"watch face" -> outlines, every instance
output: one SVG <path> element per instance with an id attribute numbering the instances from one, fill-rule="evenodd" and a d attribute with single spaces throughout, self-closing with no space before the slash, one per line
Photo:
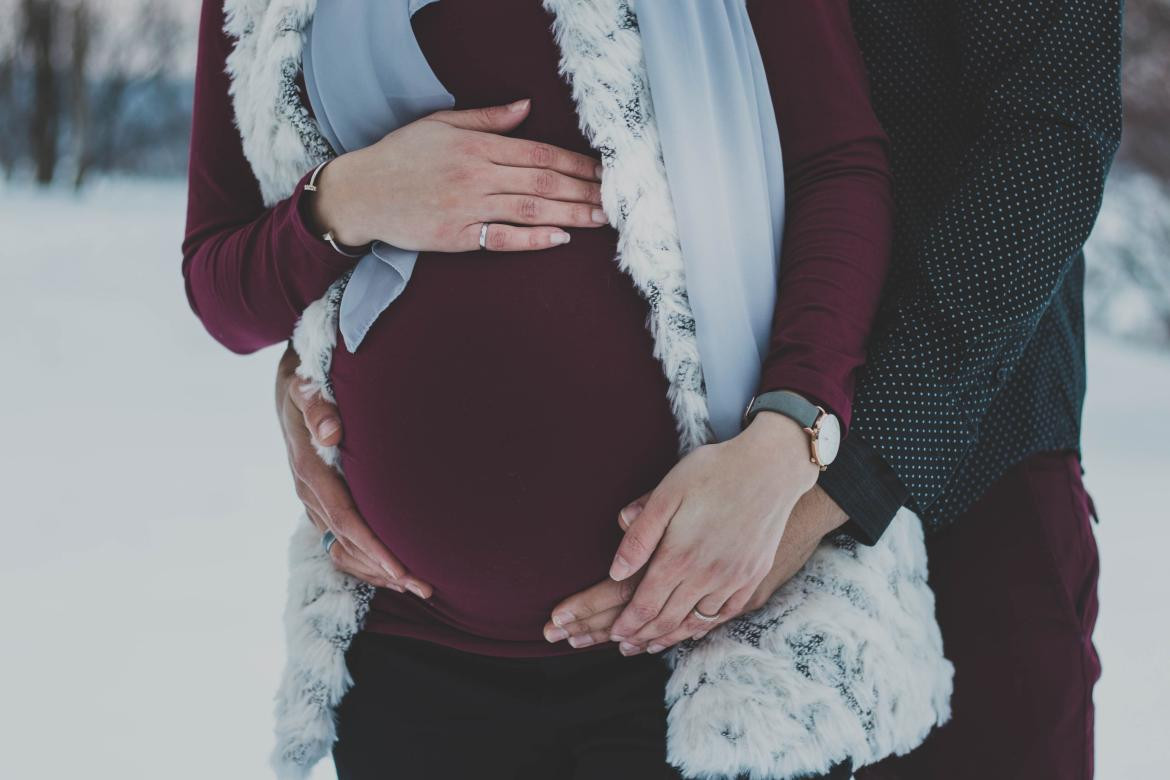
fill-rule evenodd
<path id="1" fill-rule="evenodd" d="M 841 431 L 838 418 L 831 414 L 826 414 L 821 418 L 820 431 L 817 441 L 817 450 L 821 463 L 827 466 L 834 461 L 839 451 L 841 440 Z"/>

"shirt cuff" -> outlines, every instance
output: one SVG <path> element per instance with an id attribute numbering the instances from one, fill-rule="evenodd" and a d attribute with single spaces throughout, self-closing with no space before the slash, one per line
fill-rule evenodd
<path id="1" fill-rule="evenodd" d="M 876 544 L 898 511 L 909 500 L 909 492 L 889 466 L 871 446 L 855 434 L 844 441 L 836 459 L 820 477 L 818 483 L 848 516 L 849 520 L 840 530 L 866 545 Z"/>
<path id="2" fill-rule="evenodd" d="M 316 232 L 311 228 L 308 216 L 309 202 L 307 197 L 316 194 L 304 189 L 312 175 L 312 171 L 308 171 L 297 184 L 290 199 L 291 208 L 289 216 L 293 233 L 311 256 L 324 264 L 337 269 L 339 273 L 345 271 L 354 264 L 355 258 L 344 255 L 334 249 Z"/>

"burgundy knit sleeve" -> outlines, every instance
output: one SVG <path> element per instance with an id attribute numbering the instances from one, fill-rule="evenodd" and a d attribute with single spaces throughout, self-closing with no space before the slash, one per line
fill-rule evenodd
<path id="1" fill-rule="evenodd" d="M 247 353 L 289 338 L 295 322 L 307 304 L 321 296 L 327 288 L 353 261 L 337 253 L 308 229 L 302 212 L 300 184 L 289 198 L 268 209 L 263 205 L 259 186 L 244 155 L 228 91 L 226 59 L 233 43 L 224 30 L 223 0 L 204 0 L 200 26 L 189 166 L 188 205 L 182 267 L 189 303 L 211 335 L 234 352 Z"/>
<path id="2" fill-rule="evenodd" d="M 834 411 L 846 426 L 850 420 L 855 371 L 864 363 L 866 345 L 889 266 L 893 208 L 886 137 L 870 106 L 867 77 L 853 33 L 846 0 L 771 0 L 750 3 L 749 11 L 766 70 L 781 136 L 786 183 L 786 222 L 780 266 L 778 296 L 769 351 L 763 367 L 759 392 L 780 389 L 794 390 Z"/>

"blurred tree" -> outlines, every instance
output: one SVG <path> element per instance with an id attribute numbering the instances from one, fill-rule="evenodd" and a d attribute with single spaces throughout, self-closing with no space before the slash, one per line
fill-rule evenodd
<path id="1" fill-rule="evenodd" d="M 183 45 L 194 33 L 188 8 L 177 0 L 0 0 L 0 19 L 12 19 L 14 24 L 0 24 L 0 170 L 9 178 L 18 170 L 29 170 L 37 183 L 47 184 L 64 173 L 77 188 L 96 170 L 180 174 L 184 168 L 190 119 L 191 85 L 178 60 L 188 49 Z"/>
<path id="2" fill-rule="evenodd" d="M 57 0 L 22 0 L 22 43 L 31 56 L 33 86 L 32 105 L 29 117 L 29 139 L 36 181 L 44 186 L 52 181 L 57 164 L 58 150 L 59 115 L 58 78 L 53 56 L 55 38 L 60 16 L 60 6 Z"/>
<path id="3" fill-rule="evenodd" d="M 71 129 L 73 140 L 73 156 L 76 161 L 74 187 L 79 188 L 83 183 L 87 170 L 90 119 L 88 87 L 88 69 L 93 15 L 87 2 L 79 0 L 73 8 L 71 23 L 70 95 L 71 103 Z"/>
<path id="4" fill-rule="evenodd" d="M 17 103 L 15 96 L 16 84 L 16 61 L 14 48 L 0 46 L 0 167 L 3 171 L 5 179 L 10 179 L 14 172 L 18 155 L 16 144 L 13 141 L 18 124 Z"/>
<path id="5" fill-rule="evenodd" d="M 1132 165 L 1149 172 L 1170 183 L 1170 0 L 1129 0 L 1126 4 L 1125 57 L 1123 65 L 1123 92 L 1125 104 L 1125 129 L 1120 158 Z"/>
<path id="6" fill-rule="evenodd" d="M 87 48 L 84 86 L 89 108 L 78 151 L 75 182 L 79 187 L 91 170 L 141 171 L 155 165 L 175 165 L 175 153 L 181 170 L 190 123 L 190 95 L 185 83 L 176 79 L 176 55 L 185 31 L 172 3 L 165 0 L 138 0 L 134 13 L 106 14 L 102 18 L 86 17 L 86 26 L 95 42 L 91 54 Z"/>

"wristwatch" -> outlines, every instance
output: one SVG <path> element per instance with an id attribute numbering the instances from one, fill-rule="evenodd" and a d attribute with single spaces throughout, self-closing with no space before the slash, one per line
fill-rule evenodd
<path id="1" fill-rule="evenodd" d="M 747 426 L 759 411 L 769 411 L 781 414 L 797 422 L 810 437 L 810 461 L 824 471 L 835 459 L 840 448 L 841 430 L 838 418 L 795 392 L 781 390 L 767 392 L 754 396 L 749 402 L 743 416 L 743 427 Z"/>

